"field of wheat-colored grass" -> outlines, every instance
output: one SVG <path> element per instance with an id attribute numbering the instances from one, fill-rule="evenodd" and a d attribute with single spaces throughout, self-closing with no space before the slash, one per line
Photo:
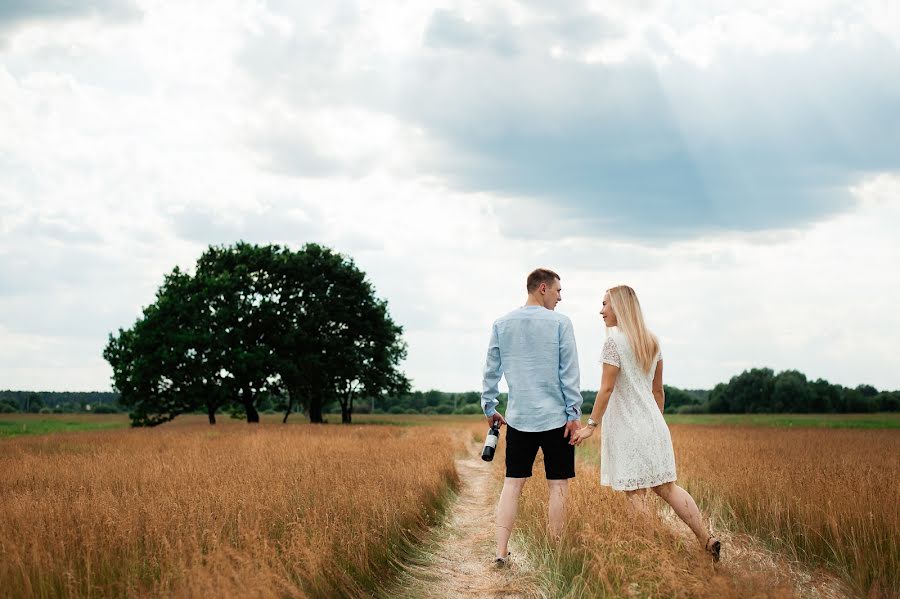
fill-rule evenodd
<path id="1" fill-rule="evenodd" d="M 532 479 L 527 483 L 521 501 L 514 539 L 519 538 L 518 550 L 528 550 L 528 558 L 543 572 L 545 588 L 550 596 L 574 599 L 601 597 L 736 597 L 791 596 L 787 586 L 773 585 L 755 572 L 746 572 L 733 568 L 714 567 L 695 542 L 686 540 L 658 519 L 636 518 L 626 504 L 624 495 L 600 486 L 596 462 L 579 458 L 576 469 L 577 475 L 570 483 L 567 505 L 567 530 L 560 545 L 550 542 L 546 534 L 548 498 L 542 458 L 539 454 L 534 466 Z M 494 469 L 499 491 L 504 474 L 505 438 L 499 446 Z M 587 451 L 597 451 L 597 438 L 595 434 Z"/>
<path id="2" fill-rule="evenodd" d="M 823 567 L 841 577 L 859 596 L 900 596 L 900 431 L 879 431 L 692 426 L 672 426 L 680 483 L 694 495 L 704 513 L 733 529 L 756 536 L 786 559 Z M 568 535 L 560 547 L 554 548 L 545 537 L 547 496 L 540 457 L 535 465 L 535 479 L 526 486 L 517 527 L 529 542 L 539 547 L 535 554 L 556 578 L 556 587 L 571 597 L 638 595 L 684 597 L 793 595 L 790 579 L 756 572 L 726 560 L 714 569 L 691 536 L 679 533 L 660 519 L 637 519 L 624 502 L 624 495 L 599 486 L 599 434 L 579 449 L 577 476 L 570 486 Z M 499 484 L 504 472 L 501 461 L 496 470 Z M 651 504 L 660 507 L 663 502 L 652 497 Z"/>
<path id="3" fill-rule="evenodd" d="M 79 433 L 7 439 L 0 446 L 0 583 L 4 597 L 322 597 L 357 595 L 373 590 L 389 576 L 397 559 L 437 516 L 456 479 L 453 461 L 460 442 L 445 430 L 416 431 L 391 427 L 272 426 L 187 426 L 154 429 Z"/>
<path id="4" fill-rule="evenodd" d="M 721 427 L 672 427 L 680 480 L 701 503 L 744 532 L 749 532 L 796 558 L 826 565 L 843 577 L 863 596 L 900 596 L 900 430 L 797 430 Z"/>

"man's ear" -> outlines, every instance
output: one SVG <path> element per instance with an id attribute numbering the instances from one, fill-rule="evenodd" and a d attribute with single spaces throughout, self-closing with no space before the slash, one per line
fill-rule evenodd
<path id="1" fill-rule="evenodd" d="M 546 294 L 547 292 L 547 287 L 546 283 L 541 283 L 539 290 L 541 294 Z"/>

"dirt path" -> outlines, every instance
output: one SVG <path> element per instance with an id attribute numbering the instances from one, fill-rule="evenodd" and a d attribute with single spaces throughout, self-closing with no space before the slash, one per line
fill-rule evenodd
<path id="1" fill-rule="evenodd" d="M 494 552 L 494 513 L 499 491 L 490 469 L 498 466 L 480 460 L 481 447 L 470 444 L 466 456 L 455 461 L 461 482 L 459 494 L 450 507 L 445 522 L 434 531 L 433 538 L 423 546 L 424 554 L 402 574 L 396 586 L 382 594 L 387 597 L 408 598 L 496 598 L 513 599 L 543 597 L 536 572 L 531 566 L 523 547 L 515 545 L 515 534 L 510 545 L 512 557 L 510 565 L 504 568 L 497 568 L 492 563 Z"/>

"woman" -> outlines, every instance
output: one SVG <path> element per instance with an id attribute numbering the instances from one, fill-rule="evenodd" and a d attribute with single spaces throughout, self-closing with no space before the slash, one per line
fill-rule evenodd
<path id="1" fill-rule="evenodd" d="M 643 496 L 649 487 L 673 508 L 675 512 L 692 530 L 705 550 L 710 553 L 715 561 L 719 560 L 722 545 L 719 539 L 708 535 L 698 508 L 690 494 L 676 484 L 675 460 L 670 433 L 663 417 L 664 393 L 662 377 L 663 363 L 658 340 L 646 327 L 635 291 L 626 285 L 608 289 L 604 297 L 601 315 L 607 327 L 607 338 L 602 351 L 602 380 L 588 424 L 574 433 L 570 442 L 576 446 L 592 435 L 599 420 L 601 424 L 601 484 L 625 493 L 632 505 L 639 510 L 644 511 Z"/>

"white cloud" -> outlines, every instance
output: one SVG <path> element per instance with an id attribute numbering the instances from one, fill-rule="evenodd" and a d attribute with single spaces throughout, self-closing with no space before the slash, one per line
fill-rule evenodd
<path id="1" fill-rule="evenodd" d="M 794 368 L 844 384 L 900 388 L 891 360 L 900 324 L 893 304 L 900 292 L 891 269 L 900 256 L 892 224 L 898 222 L 900 186 L 887 150 L 867 162 L 865 150 L 846 141 L 870 141 L 879 121 L 858 119 L 870 105 L 821 67 L 808 76 L 833 94 L 802 105 L 821 117 L 797 122 L 766 86 L 781 84 L 766 60 L 807 60 L 822 48 L 890 58 L 863 68 L 848 57 L 841 67 L 871 82 L 897 67 L 881 44 L 896 48 L 897 14 L 892 6 L 803 3 L 772 11 L 762 4 L 720 10 L 716 2 L 687 12 L 675 3 L 546 4 L 518 2 L 314 4 L 233 1 L 224 3 L 143 1 L 129 18 L 107 19 L 91 14 L 20 20 L 4 28 L 0 64 L 0 388 L 107 389 L 110 372 L 100 356 L 108 332 L 130 325 L 172 267 L 190 267 L 207 244 L 244 240 L 298 245 L 317 240 L 353 257 L 387 300 L 411 347 L 406 369 L 418 388 L 477 389 L 491 321 L 524 300 L 524 277 L 534 266 L 549 266 L 563 275 L 563 310 L 576 322 L 585 389 L 598 385 L 596 362 L 603 336 L 597 312 L 604 288 L 623 282 L 633 284 L 665 346 L 668 380 L 678 386 L 707 387 L 751 366 Z M 683 151 L 692 161 L 643 164 L 679 167 L 668 172 L 631 168 L 632 182 L 665 187 L 692 167 L 707 190 L 728 180 L 715 178 L 723 153 L 733 152 L 732 170 L 756 158 L 748 149 L 765 149 L 772 164 L 806 153 L 826 155 L 817 165 L 816 216 L 784 217 L 790 207 L 776 198 L 761 208 L 739 200 L 716 208 L 739 215 L 700 227 L 675 204 L 659 204 L 659 214 L 642 208 L 627 230 L 620 223 L 629 206 L 599 201 L 620 196 L 615 189 L 592 189 L 591 197 L 574 202 L 573 159 L 622 149 L 626 168 L 639 158 Z M 820 211 L 833 188 L 845 196 L 844 211 Z M 621 116 L 659 108 L 672 118 L 625 120 Z M 523 144 L 549 141 L 563 153 L 522 151 Z M 592 133 L 599 106 L 620 115 Z M 727 101 L 734 96 L 755 108 L 756 123 Z M 720 74 L 744 66 L 745 88 L 734 88 L 735 78 Z M 783 131 L 775 148 L 760 129 Z M 660 226 L 678 229 L 673 237 L 652 234 Z M 546 167 L 556 179 L 528 178 Z M 763 188 L 750 168 L 748 189 Z M 561 197 L 549 198 L 537 184 L 548 185 Z M 591 79 L 615 69 L 615 79 Z M 824 122 L 830 137 L 813 130 Z"/>

